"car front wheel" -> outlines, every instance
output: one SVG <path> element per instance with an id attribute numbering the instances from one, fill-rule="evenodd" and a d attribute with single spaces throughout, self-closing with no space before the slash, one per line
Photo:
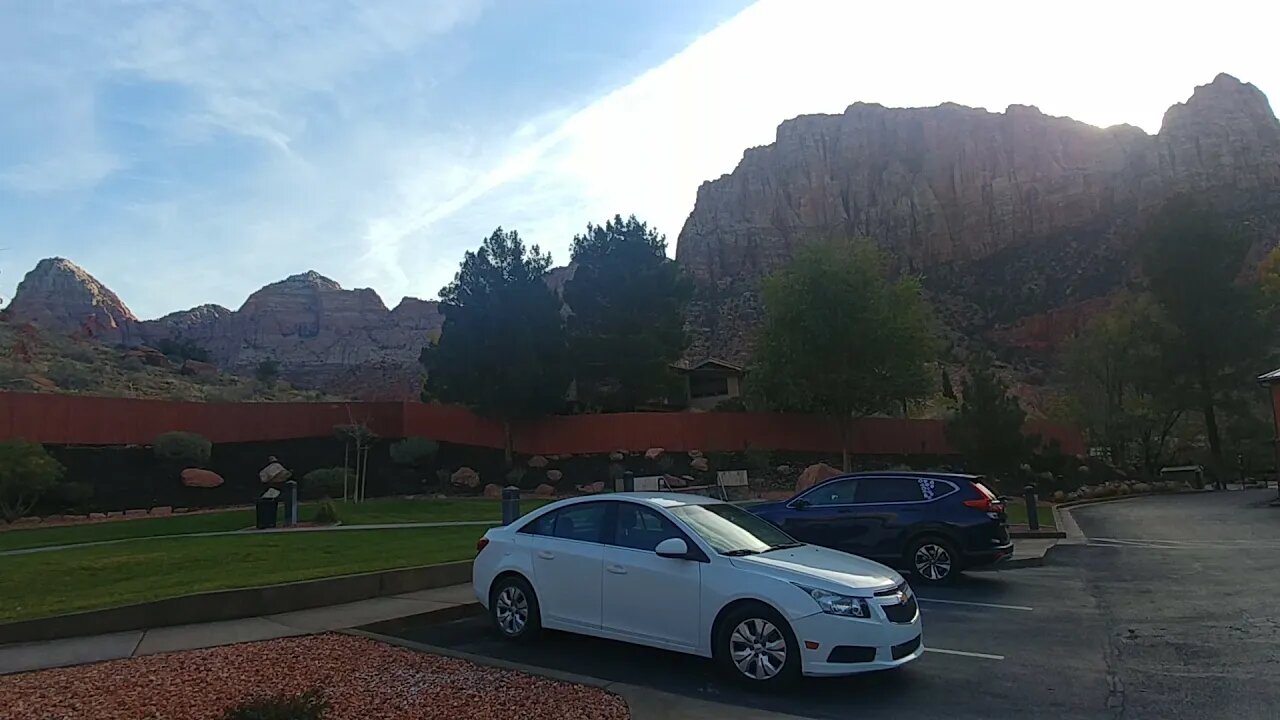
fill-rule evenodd
<path id="1" fill-rule="evenodd" d="M 736 608 L 724 617 L 717 630 L 715 641 L 715 658 L 721 670 L 743 684 L 764 689 L 780 689 L 793 684 L 801 675 L 799 647 L 790 626 L 780 614 L 767 606 L 752 604 Z"/>
<path id="2" fill-rule="evenodd" d="M 951 543 L 939 537 L 929 536 L 914 540 L 908 550 L 906 559 L 911 569 L 920 580 L 927 584 L 945 584 L 951 582 L 960 571 L 959 556 Z"/>
<path id="3" fill-rule="evenodd" d="M 536 637 L 540 631 L 540 612 L 536 596 L 530 585 L 522 578 L 516 576 L 508 575 L 495 582 L 490 593 L 489 613 L 494 628 L 506 639 L 514 641 L 524 641 Z"/>

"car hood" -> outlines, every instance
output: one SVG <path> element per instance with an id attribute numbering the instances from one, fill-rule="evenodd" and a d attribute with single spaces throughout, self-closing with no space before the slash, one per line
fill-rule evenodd
<path id="1" fill-rule="evenodd" d="M 762 502 L 742 503 L 740 506 L 745 510 L 757 515 L 766 515 L 784 509 L 786 505 L 786 500 L 779 502 Z"/>
<path id="2" fill-rule="evenodd" d="M 870 595 L 875 591 L 893 588 L 903 582 L 902 576 L 891 568 L 870 560 L 838 551 L 811 545 L 804 545 L 800 547 L 732 558 L 732 563 L 739 568 L 763 573 L 786 581 L 820 585 L 825 589 L 838 590 L 858 590 Z"/>

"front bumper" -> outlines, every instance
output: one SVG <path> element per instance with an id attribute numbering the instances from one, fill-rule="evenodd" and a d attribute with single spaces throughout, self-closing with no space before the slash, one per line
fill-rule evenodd
<path id="1" fill-rule="evenodd" d="M 924 652 L 921 618 L 918 609 L 910 622 L 894 623 L 889 621 L 882 607 L 892 604 L 881 598 L 869 600 L 873 617 L 865 620 L 819 613 L 793 620 L 792 624 L 801 652 L 803 674 L 810 676 L 843 676 L 898 667 L 916 659 Z M 809 647 L 816 642 L 817 648 Z"/>

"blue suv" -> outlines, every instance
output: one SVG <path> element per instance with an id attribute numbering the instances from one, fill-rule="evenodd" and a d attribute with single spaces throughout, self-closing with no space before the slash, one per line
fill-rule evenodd
<path id="1" fill-rule="evenodd" d="M 844 474 L 810 488 L 787 501 L 746 506 L 748 510 L 773 523 L 798 540 L 847 552 L 913 571 L 926 585 L 947 583 L 964 569 L 999 563 L 1012 555 L 1013 545 L 1007 530 L 1007 520 L 1002 503 L 982 482 L 980 476 L 926 472 L 883 472 Z"/>

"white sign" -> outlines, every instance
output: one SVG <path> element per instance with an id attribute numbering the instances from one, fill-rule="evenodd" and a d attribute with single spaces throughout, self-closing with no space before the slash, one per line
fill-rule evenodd
<path id="1" fill-rule="evenodd" d="M 744 487 L 748 486 L 748 476 L 746 470 L 737 470 L 733 471 L 719 471 L 717 474 L 717 481 L 720 486 L 725 487 Z"/>

